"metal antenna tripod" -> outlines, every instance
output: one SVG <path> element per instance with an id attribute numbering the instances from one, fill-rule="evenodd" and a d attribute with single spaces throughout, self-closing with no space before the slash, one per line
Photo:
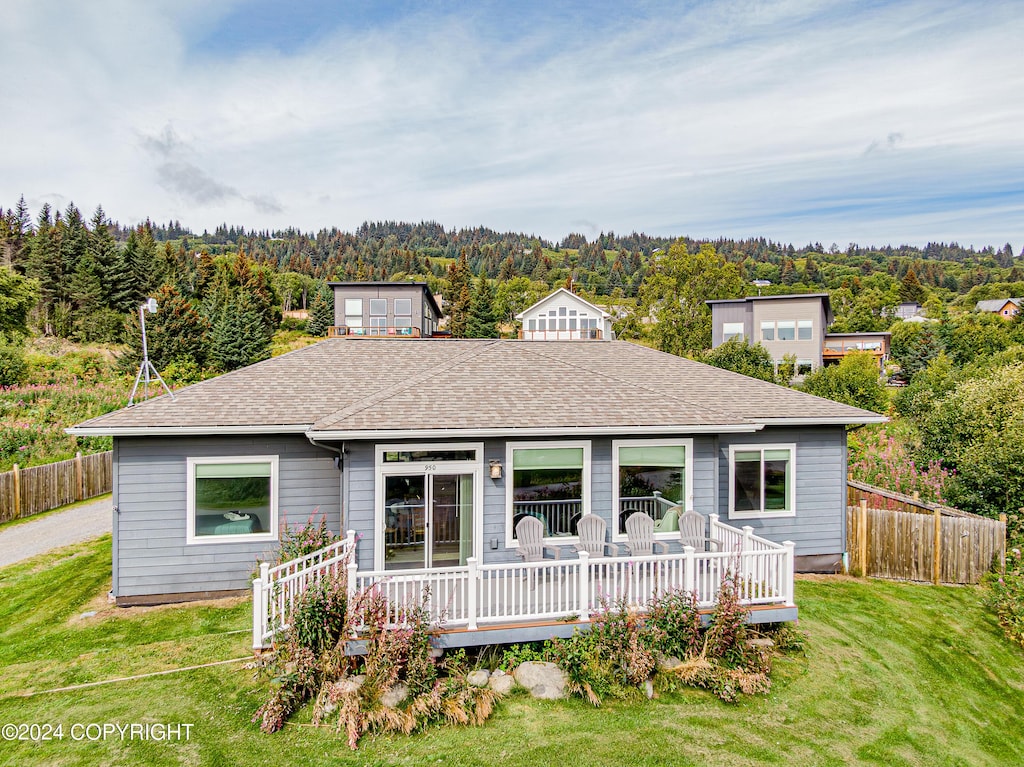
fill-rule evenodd
<path id="1" fill-rule="evenodd" d="M 132 406 L 140 383 L 143 382 L 143 395 L 142 400 L 148 399 L 149 393 L 149 386 L 154 377 L 158 380 L 173 402 L 175 396 L 160 375 L 149 359 L 144 316 L 146 312 L 155 313 L 157 309 L 157 301 L 151 297 L 147 302 L 139 307 L 139 313 L 142 336 L 142 344 L 143 358 L 129 397 L 128 406 Z"/>

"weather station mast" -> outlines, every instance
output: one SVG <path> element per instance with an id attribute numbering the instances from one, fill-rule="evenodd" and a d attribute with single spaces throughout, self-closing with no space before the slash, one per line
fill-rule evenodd
<path id="1" fill-rule="evenodd" d="M 159 307 L 155 298 L 149 298 L 145 303 L 139 306 L 139 313 L 142 342 L 142 351 L 143 355 L 139 370 L 129 397 L 128 406 L 135 405 L 134 399 L 141 381 L 143 385 L 143 391 L 142 402 L 149 398 L 149 386 L 154 377 L 161 385 L 173 402 L 175 396 L 149 359 L 145 320 L 145 313 L 155 313 Z"/>

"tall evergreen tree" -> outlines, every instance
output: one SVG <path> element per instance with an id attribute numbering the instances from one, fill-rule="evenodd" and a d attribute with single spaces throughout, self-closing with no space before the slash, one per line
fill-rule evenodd
<path id="1" fill-rule="evenodd" d="M 464 248 L 460 254 L 459 259 L 449 267 L 448 278 L 450 286 L 451 296 L 449 300 L 450 312 L 449 329 L 453 337 L 466 337 L 468 330 L 468 323 L 471 300 L 470 281 L 470 275 L 466 252 Z"/>
<path id="2" fill-rule="evenodd" d="M 158 370 L 172 363 L 191 362 L 201 368 L 205 365 L 210 329 L 208 321 L 200 316 L 196 308 L 171 285 L 164 285 L 156 291 L 154 296 L 158 304 L 158 311 L 147 320 L 149 354 Z"/>
<path id="3" fill-rule="evenodd" d="M 321 337 L 326 336 L 328 329 L 334 325 L 334 296 L 333 291 L 325 281 L 319 284 L 315 292 L 311 305 L 307 327 L 307 332 L 311 335 Z"/>
<path id="4" fill-rule="evenodd" d="M 37 311 L 40 327 L 45 334 L 52 334 L 54 330 L 53 321 L 54 307 L 59 297 L 60 271 L 59 233 L 51 216 L 52 210 L 48 203 L 44 203 L 37 219 L 36 233 L 32 240 L 26 262 L 26 276 L 38 281 L 39 289 L 39 301 L 37 305 Z"/>
<path id="5" fill-rule="evenodd" d="M 494 303 L 495 298 L 493 288 L 482 269 L 477 280 L 476 288 L 472 296 L 467 327 L 467 336 L 471 338 L 499 338 Z"/>

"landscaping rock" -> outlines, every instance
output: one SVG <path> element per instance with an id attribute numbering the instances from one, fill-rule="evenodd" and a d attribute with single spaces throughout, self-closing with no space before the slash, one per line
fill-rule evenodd
<path id="1" fill-rule="evenodd" d="M 483 687 L 487 686 L 490 675 L 490 671 L 483 669 L 478 670 L 474 670 L 467 675 L 467 683 L 472 686 L 477 687 Z"/>
<path id="2" fill-rule="evenodd" d="M 653 699 L 655 695 L 653 680 L 647 679 L 644 684 L 644 688 L 645 694 L 648 699 Z"/>
<path id="3" fill-rule="evenodd" d="M 682 661 L 678 657 L 672 656 L 658 656 L 657 661 L 657 667 L 659 671 L 670 671 L 681 665 Z"/>
<path id="4" fill-rule="evenodd" d="M 528 689 L 534 698 L 552 700 L 567 698 L 566 686 L 567 678 L 563 671 L 555 664 L 548 662 L 524 662 L 517 667 L 514 674 L 515 681 L 520 685 Z"/>
<path id="5" fill-rule="evenodd" d="M 488 682 L 488 686 L 499 695 L 505 695 L 516 685 L 515 678 L 511 675 L 499 669 L 492 674 Z"/>
<path id="6" fill-rule="evenodd" d="M 409 687 L 403 683 L 398 683 L 381 695 L 381 704 L 393 708 L 399 706 L 409 695 Z"/>
<path id="7" fill-rule="evenodd" d="M 764 649 L 769 650 L 773 648 L 774 644 L 773 640 L 767 637 L 759 637 L 747 640 L 747 644 L 752 648 Z"/>
<path id="8" fill-rule="evenodd" d="M 349 677 L 350 681 L 355 685 L 355 689 L 360 688 L 364 683 L 366 679 L 366 674 L 354 675 L 356 676 Z"/>

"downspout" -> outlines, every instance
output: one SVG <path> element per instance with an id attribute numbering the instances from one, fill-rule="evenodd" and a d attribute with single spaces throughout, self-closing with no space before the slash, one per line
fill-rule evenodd
<path id="1" fill-rule="evenodd" d="M 344 468 L 345 442 L 341 442 L 341 449 L 327 444 L 319 442 L 315 439 L 307 432 L 306 435 L 309 442 L 316 447 L 337 453 L 337 457 L 335 463 L 340 473 L 339 492 L 339 508 L 340 512 L 339 525 L 339 535 L 344 536 L 346 532 L 346 496 L 345 492 L 346 488 L 346 475 Z"/>

